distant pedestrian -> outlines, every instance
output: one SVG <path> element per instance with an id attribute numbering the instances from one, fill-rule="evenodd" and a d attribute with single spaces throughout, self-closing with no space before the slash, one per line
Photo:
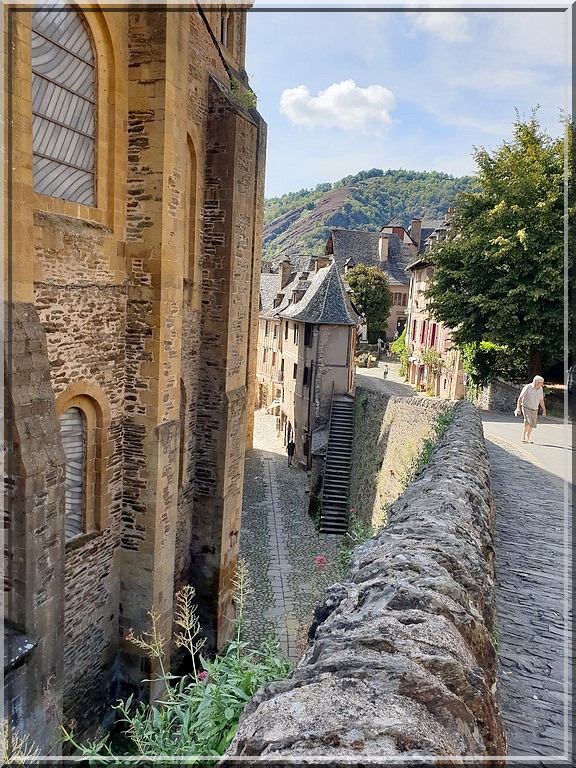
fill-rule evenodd
<path id="1" fill-rule="evenodd" d="M 525 385 L 522 390 L 518 398 L 514 415 L 517 416 L 522 412 L 524 420 L 521 442 L 528 443 L 534 443 L 530 438 L 532 431 L 537 425 L 538 411 L 540 406 L 542 409 L 542 415 L 546 417 L 546 410 L 543 389 L 544 379 L 541 375 L 536 375 L 531 383 Z"/>
<path id="2" fill-rule="evenodd" d="M 378 353 L 378 358 L 379 360 L 384 350 L 384 342 L 383 340 L 380 336 L 377 341 Z"/>
<path id="3" fill-rule="evenodd" d="M 387 379 L 388 371 L 388 366 L 385 364 L 383 367 L 383 371 L 382 376 L 385 381 Z"/>
<path id="4" fill-rule="evenodd" d="M 291 466 L 293 461 L 293 458 L 295 450 L 295 444 L 294 442 L 291 438 L 287 445 L 288 465 Z"/>

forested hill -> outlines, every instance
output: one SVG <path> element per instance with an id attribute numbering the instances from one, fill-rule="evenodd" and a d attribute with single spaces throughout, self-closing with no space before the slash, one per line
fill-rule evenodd
<path id="1" fill-rule="evenodd" d="M 312 190 L 304 190 L 265 200 L 263 259 L 276 261 L 288 256 L 306 254 L 314 256 L 322 255 L 330 228 L 377 231 L 395 218 L 407 228 L 412 218 L 418 217 L 429 220 L 442 220 L 448 207 L 454 204 L 457 193 L 475 189 L 475 180 L 471 177 L 454 177 L 443 173 L 372 169 L 344 178 L 337 182 L 320 184 Z"/>

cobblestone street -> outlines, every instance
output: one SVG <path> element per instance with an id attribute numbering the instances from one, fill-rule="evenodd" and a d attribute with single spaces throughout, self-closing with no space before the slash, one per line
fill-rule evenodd
<path id="1" fill-rule="evenodd" d="M 282 649 L 294 662 L 304 650 L 307 630 L 315 607 L 331 577 L 336 577 L 340 537 L 319 535 L 308 512 L 308 475 L 297 465 L 288 466 L 285 448 L 276 433 L 276 417 L 261 411 L 255 413 L 254 449 L 248 453 L 246 460 L 240 552 L 247 566 L 251 588 L 245 607 L 245 630 L 247 639 L 257 642 L 274 632 L 278 637 Z M 319 554 L 328 560 L 328 567 L 322 570 L 313 562 Z"/>

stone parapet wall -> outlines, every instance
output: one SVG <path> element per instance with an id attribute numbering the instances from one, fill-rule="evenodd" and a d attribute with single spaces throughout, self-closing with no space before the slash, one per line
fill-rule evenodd
<path id="1" fill-rule="evenodd" d="M 290 678 L 264 686 L 247 706 L 234 739 L 221 764 L 243 766 L 277 764 L 315 764 L 321 756 L 332 765 L 355 765 L 382 764 L 382 758 L 407 758 L 412 766 L 440 756 L 498 756 L 506 753 L 505 736 L 496 705 L 496 656 L 492 641 L 495 619 L 493 538 L 495 510 L 491 493 L 489 466 L 479 413 L 469 402 L 456 403 L 453 420 L 425 468 L 389 509 L 389 525 L 354 551 L 345 582 L 330 586 L 310 628 L 308 649 Z"/>
<path id="2" fill-rule="evenodd" d="M 405 479 L 413 461 L 420 452 L 424 440 L 430 436 L 438 413 L 453 406 L 445 401 L 420 397 L 391 397 L 382 392 L 357 387 L 355 402 L 355 419 L 350 496 L 350 502 L 360 520 L 367 524 L 378 526 L 384 524 L 388 507 L 402 492 L 406 484 Z"/>
<path id="3" fill-rule="evenodd" d="M 478 397 L 473 401 L 478 409 L 498 412 L 509 413 L 513 412 L 516 406 L 517 399 L 523 386 L 512 384 L 501 379 L 495 379 L 489 386 L 483 389 Z"/>

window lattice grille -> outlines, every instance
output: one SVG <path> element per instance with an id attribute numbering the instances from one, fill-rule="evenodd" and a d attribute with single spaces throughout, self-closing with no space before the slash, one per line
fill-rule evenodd
<path id="1" fill-rule="evenodd" d="M 32 12 L 32 97 L 34 188 L 36 192 L 87 205 L 95 205 L 95 110 L 96 86 L 95 57 L 90 35 L 79 14 L 72 10 L 46 11 L 38 10 Z"/>
<path id="2" fill-rule="evenodd" d="M 65 538 L 68 540 L 82 533 L 84 529 L 84 502 L 86 438 L 85 421 L 82 411 L 78 408 L 73 407 L 66 410 L 60 417 L 60 427 L 63 446 L 66 458 L 65 499 Z"/>

